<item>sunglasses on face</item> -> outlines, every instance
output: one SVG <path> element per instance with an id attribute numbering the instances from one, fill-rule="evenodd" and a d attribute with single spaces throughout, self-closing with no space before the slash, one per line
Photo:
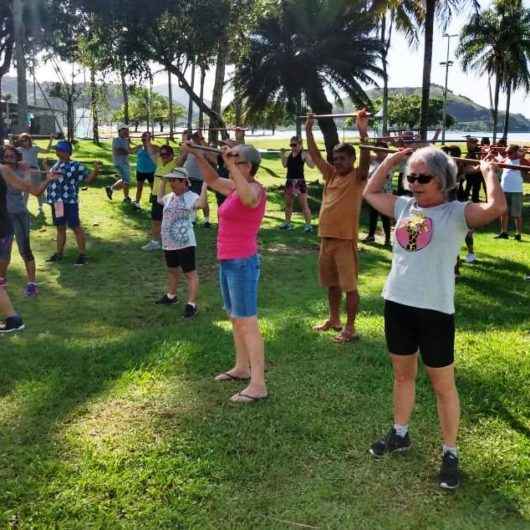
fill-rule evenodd
<path id="1" fill-rule="evenodd" d="M 427 184 L 434 178 L 432 175 L 420 174 L 416 175 L 412 174 L 406 176 L 408 183 L 412 184 L 416 182 L 416 181 L 420 184 Z"/>
<path id="2" fill-rule="evenodd" d="M 290 147 L 294 148 L 292 147 L 298 147 L 298 144 L 294 143 L 292 144 L 290 144 Z"/>

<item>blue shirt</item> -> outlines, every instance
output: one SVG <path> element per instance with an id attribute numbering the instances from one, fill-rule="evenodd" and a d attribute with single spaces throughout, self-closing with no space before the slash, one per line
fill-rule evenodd
<path id="1" fill-rule="evenodd" d="M 138 172 L 145 173 L 154 173 L 156 169 L 156 164 L 151 157 L 150 153 L 146 149 L 142 147 L 137 152 L 137 163 L 136 168 Z"/>
<path id="2" fill-rule="evenodd" d="M 65 203 L 74 204 L 78 202 L 78 196 L 79 186 L 88 176 L 88 169 L 77 161 L 71 161 L 65 162 L 59 161 L 52 167 L 51 171 L 62 173 L 59 177 L 48 185 L 47 190 L 46 201 L 51 204 L 61 201 Z"/>

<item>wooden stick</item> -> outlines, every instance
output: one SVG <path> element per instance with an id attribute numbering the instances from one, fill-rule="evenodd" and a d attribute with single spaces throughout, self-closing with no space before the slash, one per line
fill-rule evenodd
<path id="1" fill-rule="evenodd" d="M 194 144 L 187 144 L 190 148 L 204 151 L 211 152 L 218 154 L 221 154 L 222 152 L 221 150 L 216 148 Z"/>
<path id="2" fill-rule="evenodd" d="M 321 118 L 339 118 L 356 117 L 359 113 L 359 111 L 351 113 L 327 114 L 319 114 L 321 115 L 316 114 L 311 117 L 318 119 Z M 297 120 L 309 119 L 309 115 L 304 115 L 302 116 L 297 116 Z M 372 114 L 367 112 L 366 114 L 367 116 L 371 116 Z"/>
<path id="3" fill-rule="evenodd" d="M 492 161 L 497 167 L 504 169 L 512 169 L 521 171 L 526 172 L 530 172 L 530 166 L 518 165 L 499 163 Z M 368 145 L 359 145 L 360 149 L 367 149 L 376 152 L 395 153 L 400 151 L 396 149 L 379 147 Z M 471 164 L 475 165 L 480 163 L 480 160 L 455 157 L 451 157 L 456 163 Z"/>

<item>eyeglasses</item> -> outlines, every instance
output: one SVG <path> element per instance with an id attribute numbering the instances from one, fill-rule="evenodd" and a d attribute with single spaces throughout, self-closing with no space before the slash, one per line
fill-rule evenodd
<path id="1" fill-rule="evenodd" d="M 289 147 L 298 147 L 298 144 L 294 143 L 289 145 L 291 146 Z"/>
<path id="2" fill-rule="evenodd" d="M 412 174 L 411 175 L 407 175 L 406 180 L 407 178 L 408 183 L 412 184 L 417 181 L 420 184 L 427 184 L 434 178 L 432 175 L 420 174 L 416 175 Z"/>

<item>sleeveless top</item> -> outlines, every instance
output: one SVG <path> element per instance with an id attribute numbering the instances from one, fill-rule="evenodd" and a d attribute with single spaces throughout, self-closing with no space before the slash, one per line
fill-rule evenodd
<path id="1" fill-rule="evenodd" d="M 154 173 L 156 169 L 156 164 L 149 152 L 143 147 L 137 151 L 137 171 L 144 173 Z"/>
<path id="2" fill-rule="evenodd" d="M 7 185 L 2 175 L 0 173 L 0 238 L 3 238 L 9 235 L 13 232 L 10 220 L 8 215 L 6 198 L 7 194 Z"/>
<path id="3" fill-rule="evenodd" d="M 257 235 L 265 213 L 266 201 L 266 193 L 264 188 L 260 184 L 261 192 L 261 197 L 258 205 L 253 208 L 245 206 L 241 201 L 235 190 L 230 193 L 218 210 L 219 225 L 217 243 L 217 257 L 219 260 L 240 259 L 245 259 L 254 256 L 257 252 Z"/>
<path id="4" fill-rule="evenodd" d="M 289 155 L 287 159 L 287 179 L 304 179 L 304 160 L 301 150 L 297 156 L 293 156 L 292 151 Z"/>

